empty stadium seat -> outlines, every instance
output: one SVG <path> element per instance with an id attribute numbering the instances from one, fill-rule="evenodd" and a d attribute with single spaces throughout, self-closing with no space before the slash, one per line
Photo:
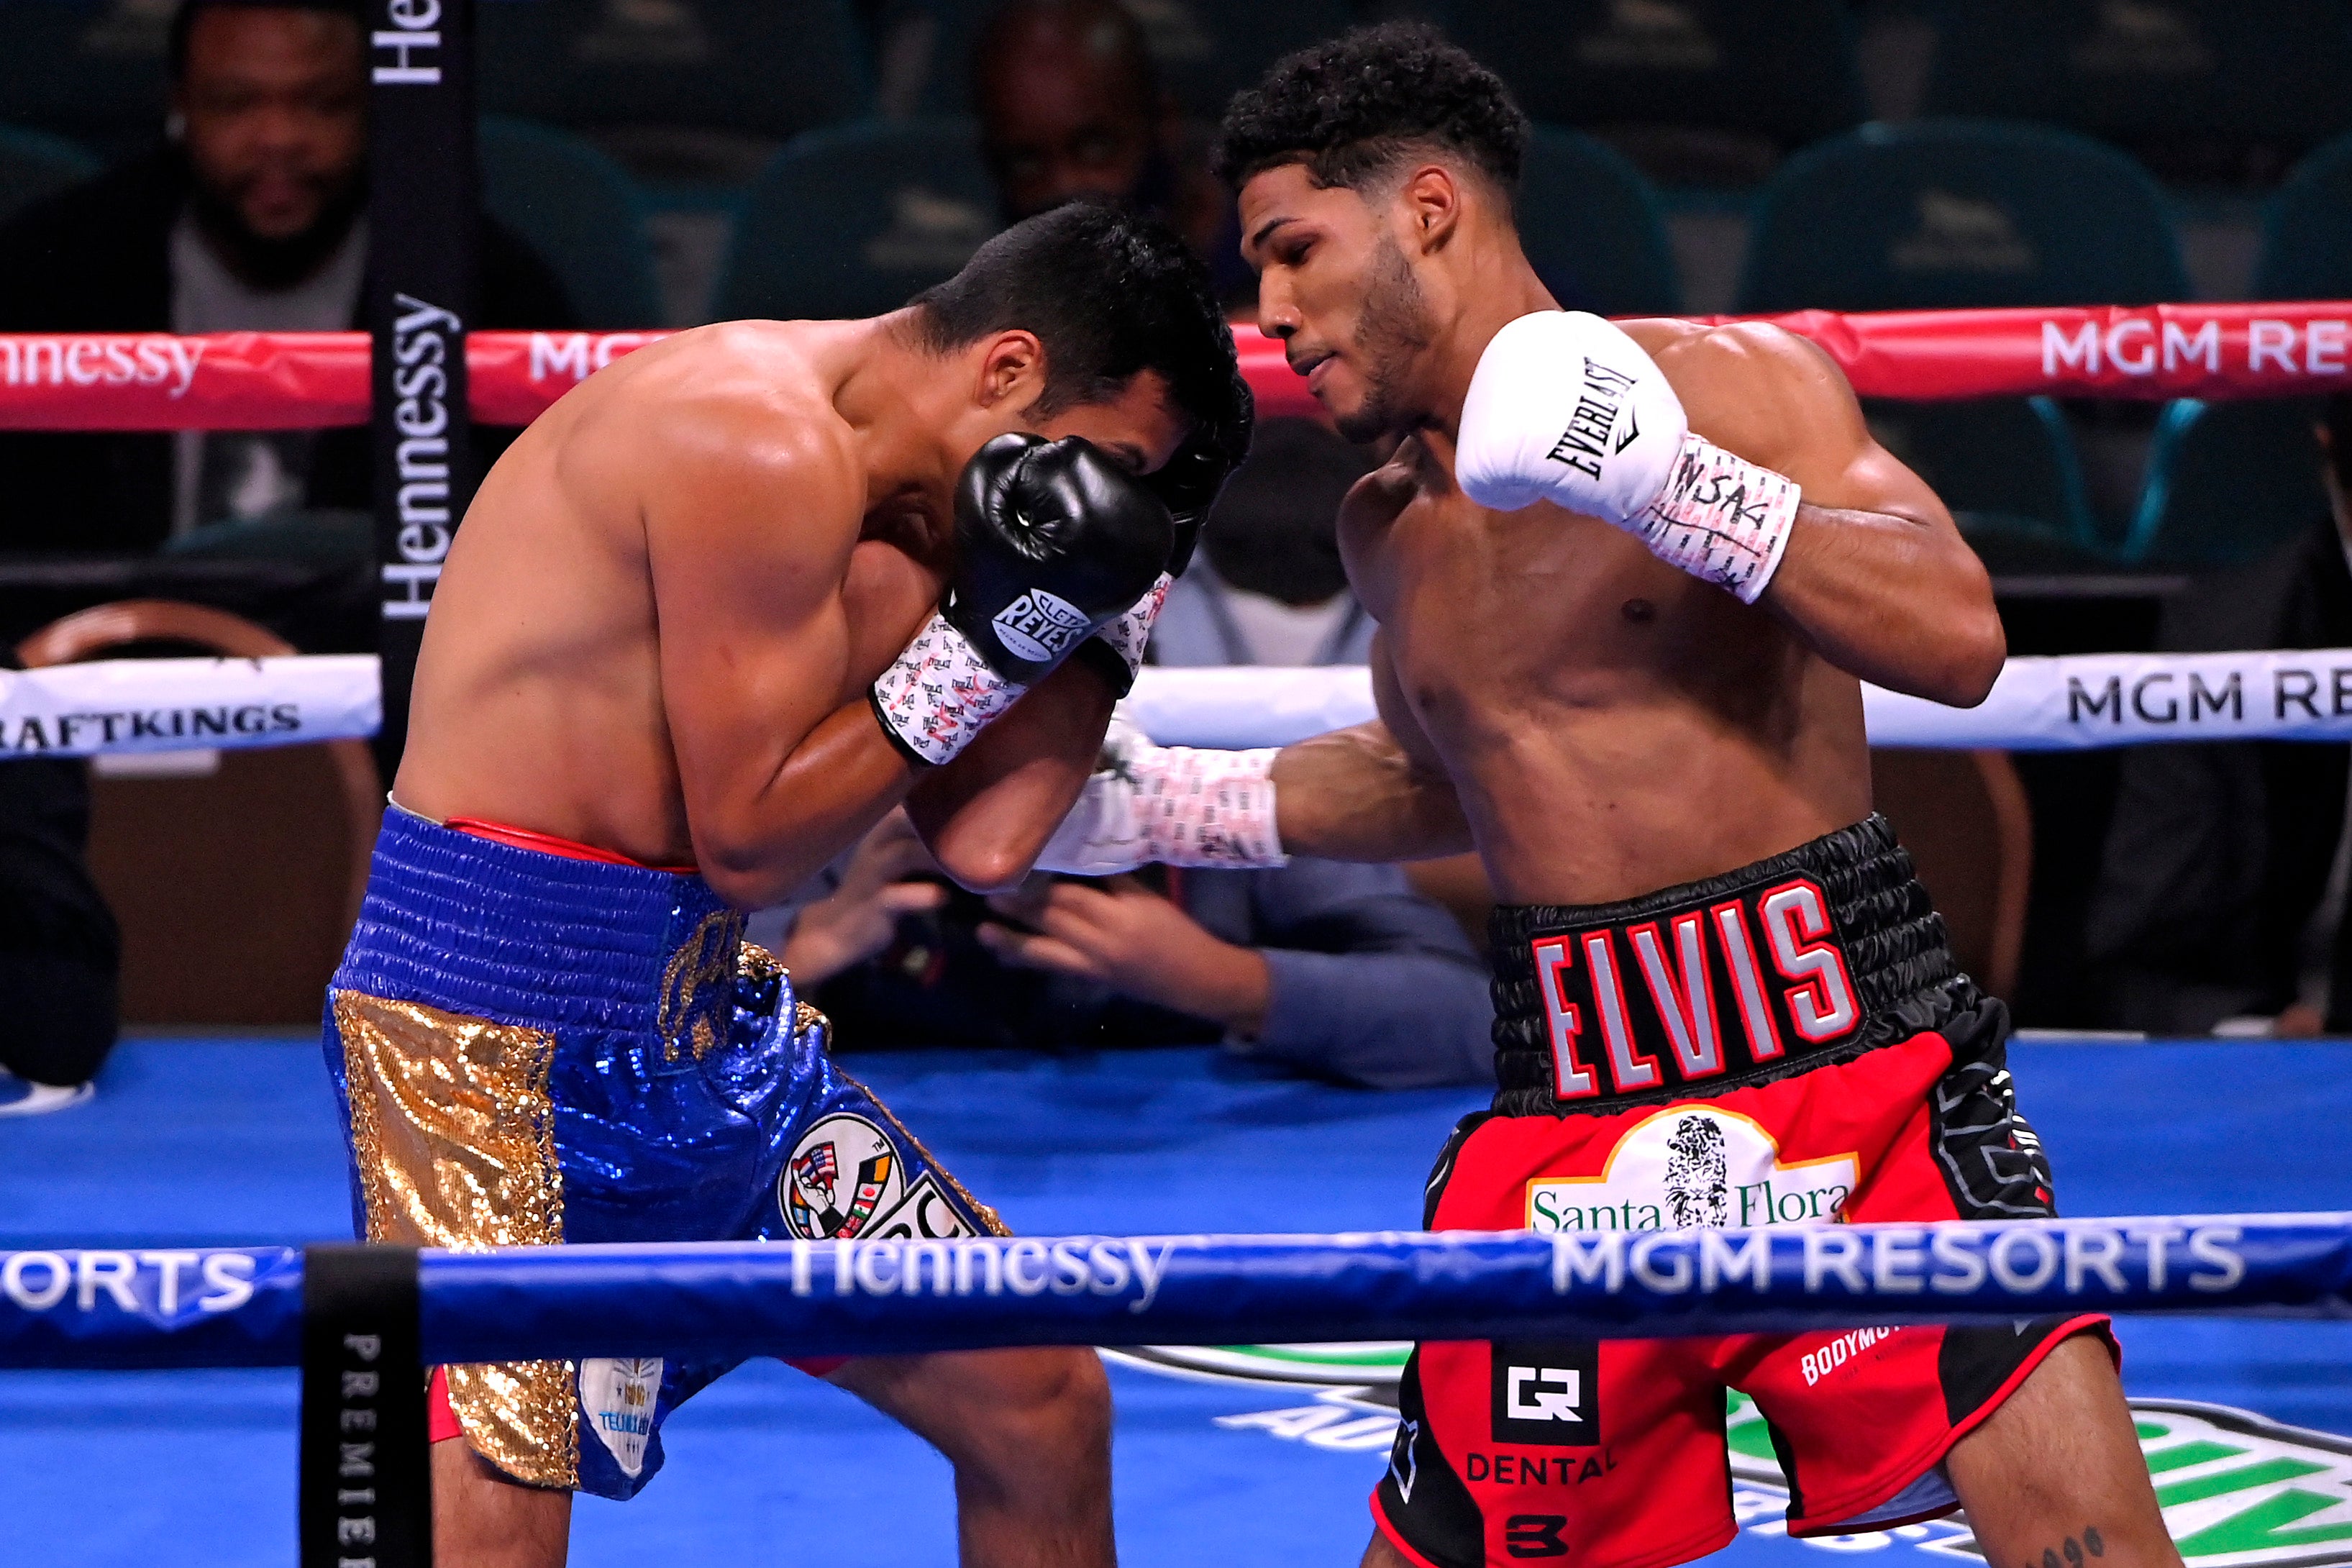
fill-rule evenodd
<path id="1" fill-rule="evenodd" d="M 1262 0 L 1123 0 L 1141 26 L 1163 83 L 1188 115 L 1205 121 L 1218 120 L 1234 92 L 1255 83 L 1268 65 L 1286 52 L 1347 30 L 1355 17 L 1346 0 L 1290 0 L 1270 5 Z M 884 50 L 909 51 L 895 63 L 905 101 L 892 107 L 927 116 L 971 113 L 971 57 L 981 30 L 998 0 L 900 0 L 886 11 L 881 32 Z"/>
<path id="2" fill-rule="evenodd" d="M 502 117 L 488 117 L 481 124 L 479 145 L 483 196 L 488 211 L 523 237 L 557 274 L 583 325 L 592 328 L 627 329 L 658 325 L 660 312 L 648 242 L 635 186 L 619 165 L 590 145 L 559 131 Z"/>
<path id="3" fill-rule="evenodd" d="M 2135 563 L 2200 568 L 2249 563 L 2273 551 L 2325 514 L 2328 502 L 2321 475 L 2323 457 L 2313 429 L 2319 408 L 2307 399 L 2215 402 L 2180 400 L 2168 406 L 2158 426 L 2141 502 L 2123 553 Z"/>
<path id="4" fill-rule="evenodd" d="M 1781 168 L 1760 195 L 1738 298 L 1743 311 L 1821 308 L 1846 310 L 2151 302 L 2187 299 L 2189 282 L 2161 195 L 2146 173 L 2120 153 L 2067 132 L 2024 125 L 1943 120 L 1896 127 L 1874 124 L 1804 151 Z"/>
<path id="5" fill-rule="evenodd" d="M 1538 272 L 1566 306 L 1615 315 L 1674 313 L 1681 308 L 1675 263 L 1656 197 L 1648 182 L 1627 159 L 1596 139 L 1559 128 L 1538 126 L 1529 143 L 1517 206 L 1522 246 Z"/>
<path id="6" fill-rule="evenodd" d="M 1656 176 L 1706 183 L 1742 183 L 1764 174 L 1779 152 L 1853 126 L 1864 117 L 1851 7 L 1841 0 L 1785 0 L 1766 6 L 1748 0 L 1452 0 L 1446 16 L 1449 34 L 1507 80 L 1524 109 L 1536 119 L 1606 132 Z M 1641 132 L 1641 127 L 1682 128 L 1684 134 Z"/>
<path id="7" fill-rule="evenodd" d="M 16 127 L 0 126 L 0 221 L 30 203 L 97 173 L 99 164 L 87 152 L 63 138 Z"/>
<path id="8" fill-rule="evenodd" d="M 2275 300 L 2352 299 L 2352 134 L 2326 143 L 2299 163 L 2269 202 L 2254 287 L 2255 298 Z"/>
<path id="9" fill-rule="evenodd" d="M 840 318 L 865 316 L 896 309 L 920 289 L 950 276 L 997 227 L 995 197 L 979 153 L 976 131 L 968 121 L 872 122 L 808 134 L 785 148 L 754 184 L 739 223 L 717 301 L 719 317 Z"/>
<path id="10" fill-rule="evenodd" d="M 32 125 L 75 137 L 113 153 L 128 151 L 156 137 L 162 127 L 164 110 L 165 38 L 178 0 L 7 0 L 0 25 L 0 121 Z"/>
<path id="11" fill-rule="evenodd" d="M 478 10 L 480 101 L 484 110 L 578 127 L 657 125 L 729 130 L 780 139 L 865 113 L 870 96 L 863 48 L 844 0 L 483 0 Z"/>
<path id="12" fill-rule="evenodd" d="M 1874 403 L 1866 409 L 1871 428 L 1882 445 L 1932 485 L 1979 551 L 2000 569 L 2026 569 L 2029 561 L 2053 563 L 2092 552 L 2096 536 L 2079 458 L 2062 411 L 2048 398 L 1929 403 Z"/>
<path id="13" fill-rule="evenodd" d="M 2189 291 L 2177 242 L 2154 183 L 2122 153 L 2062 131 L 1975 121 L 1931 121 L 1899 128 L 1874 125 L 1797 154 L 1774 177 L 1760 197 L 1740 292 L 1739 310 L 1767 311 L 1816 307 L 1853 310 L 2174 300 Z M 2098 537 L 2072 440 L 2057 408 L 2044 400 L 1990 400 L 1962 404 L 1888 405 L 1873 417 L 1902 438 L 1889 444 L 1925 475 L 1971 529 L 1990 531 L 2008 548 L 2042 539 L 2088 551 Z"/>
<path id="14" fill-rule="evenodd" d="M 2168 178 L 2196 181 L 2273 178 L 2294 154 L 2352 123 L 2352 35 L 2342 5 L 2311 0 L 1939 0 L 1936 18 L 1939 33 L 1925 100 L 1930 114 L 2015 116 L 2062 124 L 2127 145 Z"/>

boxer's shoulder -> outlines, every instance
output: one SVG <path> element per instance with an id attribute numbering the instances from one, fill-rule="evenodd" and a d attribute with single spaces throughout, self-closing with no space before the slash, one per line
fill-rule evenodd
<path id="1" fill-rule="evenodd" d="M 1836 363 L 1811 341 L 1768 321 L 1740 321 L 1712 324 L 1664 319 L 1644 319 L 1619 323 L 1656 363 L 1681 401 L 1692 429 L 1724 448 L 1771 468 L 1795 461 L 1805 447 L 1826 436 L 1860 426 L 1859 405 Z"/>
<path id="2" fill-rule="evenodd" d="M 855 432 L 835 405 L 839 378 L 828 363 L 823 323 L 741 321 L 693 330 L 636 353 L 585 384 L 583 392 L 593 392 L 606 374 L 614 379 L 573 424 L 562 459 L 566 470 L 601 487 L 608 483 L 645 499 L 648 515 L 693 499 L 698 491 L 789 491 L 796 510 L 826 510 L 824 503 L 838 498 L 854 521 L 863 497 Z"/>

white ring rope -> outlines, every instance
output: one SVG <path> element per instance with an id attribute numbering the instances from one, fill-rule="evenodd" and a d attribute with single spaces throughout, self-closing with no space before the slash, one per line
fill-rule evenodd
<path id="1" fill-rule="evenodd" d="M 1870 742 L 1886 747 L 2055 751 L 2174 741 L 2352 741 L 2352 648 L 2189 655 L 2124 654 L 2011 658 L 1987 702 L 1964 710 L 1864 687 Z M 378 661 L 371 655 L 96 661 L 0 674 L 0 757 L 65 756 L 260 747 L 373 736 L 381 723 Z M 1134 722 L 1160 744 L 1234 749 L 1284 744 L 1374 716 L 1369 672 L 1363 668 L 1144 668 L 1129 703 Z"/>

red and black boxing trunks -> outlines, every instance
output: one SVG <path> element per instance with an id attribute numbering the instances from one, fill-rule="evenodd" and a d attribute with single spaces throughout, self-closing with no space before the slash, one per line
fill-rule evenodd
<path id="1" fill-rule="evenodd" d="M 2017 1110 L 2005 1059 L 2008 1013 L 1956 969 L 1938 918 L 1884 817 L 1870 819 L 1722 877 L 1609 906 L 1497 908 L 1492 921 L 1499 1091 L 1494 1110 L 1465 1118 L 1438 1160 L 1427 1187 L 1427 1228 L 1593 1230 L 2047 1217 L 2056 1211 L 2041 1142 Z M 2108 1335 L 2105 1318 L 2085 1315 L 1989 1327 L 1914 1326 L 1659 1341 L 1433 1342 L 1418 1346 L 1403 1375 L 1399 1435 L 1371 1504 L 1380 1528 L 1410 1562 L 1433 1568 L 1570 1557 L 1581 1568 L 1654 1568 L 1717 1551 L 1736 1536 L 1727 1468 L 1725 1389 L 1747 1393 L 1761 1410 L 1790 1486 L 1791 1534 L 1837 1534 L 1933 1518 L 1958 1506 L 1940 1463 L 1954 1443 L 1992 1412 L 2057 1343 L 2080 1331 Z"/>

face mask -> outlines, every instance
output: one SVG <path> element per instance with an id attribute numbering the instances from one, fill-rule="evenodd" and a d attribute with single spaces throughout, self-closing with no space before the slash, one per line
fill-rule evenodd
<path id="1" fill-rule="evenodd" d="M 1206 521 L 1202 548 L 1218 576 L 1234 587 L 1298 606 L 1329 600 L 1347 584 L 1336 538 L 1336 514 L 1349 487 L 1372 467 L 1368 455 L 1311 420 L 1276 417 L 1259 423 L 1250 457 L 1234 475 Z"/>

